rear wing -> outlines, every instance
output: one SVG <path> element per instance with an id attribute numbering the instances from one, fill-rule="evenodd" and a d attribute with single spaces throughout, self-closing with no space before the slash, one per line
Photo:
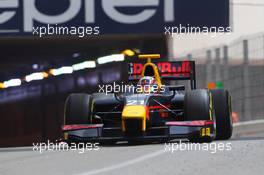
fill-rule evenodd
<path id="1" fill-rule="evenodd" d="M 190 80 L 191 86 L 192 89 L 196 89 L 196 81 L 195 66 L 195 62 L 193 61 L 175 61 L 171 62 L 152 62 L 158 67 L 160 76 L 162 80 L 176 80 L 174 81 L 181 80 Z M 129 70 L 128 72 L 130 81 L 135 81 L 140 79 L 141 78 L 141 74 L 145 63 L 141 62 L 136 62 L 134 63 L 129 63 L 128 68 L 129 66 Z"/>

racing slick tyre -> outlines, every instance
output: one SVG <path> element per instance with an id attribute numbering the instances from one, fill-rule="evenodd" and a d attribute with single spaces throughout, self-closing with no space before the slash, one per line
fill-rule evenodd
<path id="1" fill-rule="evenodd" d="M 209 120 L 213 120 L 214 122 L 214 113 L 213 109 L 212 98 L 210 94 L 207 90 L 199 89 L 201 90 L 196 90 L 190 91 L 185 94 L 184 101 L 184 110 L 185 120 L 190 121 Z M 194 142 L 200 142 L 198 143 L 205 142 L 211 142 L 214 138 L 215 136 L 210 135 L 205 137 L 200 134 L 201 133 L 197 133 L 189 136 L 189 141 Z M 213 132 L 215 132 L 215 126 L 214 124 Z"/>
<path id="2" fill-rule="evenodd" d="M 231 115 L 232 111 L 231 104 L 231 97 L 228 92 L 228 91 L 220 89 L 214 89 L 216 90 L 211 90 L 211 91 L 213 98 L 213 104 L 215 112 L 216 120 L 216 139 L 221 140 L 225 140 L 229 139 L 232 135 L 233 127 Z"/>
<path id="3" fill-rule="evenodd" d="M 67 99 L 65 105 L 65 125 L 80 124 L 90 124 L 92 123 L 92 119 L 93 101 L 92 96 L 87 94 L 71 94 Z"/>

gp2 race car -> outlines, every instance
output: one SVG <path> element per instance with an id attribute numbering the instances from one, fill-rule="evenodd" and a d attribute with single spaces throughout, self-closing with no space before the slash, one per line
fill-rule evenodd
<path id="1" fill-rule="evenodd" d="M 230 138 L 232 134 L 231 103 L 231 98 L 228 91 L 220 89 L 213 90 L 203 89 L 196 89 L 195 66 L 195 61 L 153 62 L 151 59 L 160 58 L 159 54 L 151 55 L 139 55 L 140 60 L 147 59 L 146 63 L 139 62 L 133 63 L 129 63 L 129 79 L 134 88 L 126 92 L 106 94 L 102 93 L 88 94 L 71 94 L 67 99 L 65 105 L 65 113 L 64 124 L 62 128 L 65 141 L 70 142 L 101 142 L 114 143 L 118 141 L 168 141 L 179 138 L 186 138 L 192 142 L 210 142 L 216 139 L 220 139 L 225 140 Z M 163 81 L 169 82 L 176 80 L 186 80 L 190 81 L 190 90 L 186 90 L 185 85 L 169 86 L 163 85 Z M 138 81 L 137 85 L 132 83 Z"/>

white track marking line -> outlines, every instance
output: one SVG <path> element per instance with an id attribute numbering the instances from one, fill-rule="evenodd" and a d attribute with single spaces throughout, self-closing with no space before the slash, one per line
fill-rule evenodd
<path id="1" fill-rule="evenodd" d="M 76 175 L 92 175 L 96 174 L 103 173 L 114 170 L 122 168 L 139 162 L 155 157 L 165 153 L 167 151 L 163 150 L 159 150 L 161 151 L 156 151 L 156 152 L 139 157 L 122 163 L 115 165 L 110 166 L 96 170 L 89 171 L 84 173 L 78 174 Z"/>

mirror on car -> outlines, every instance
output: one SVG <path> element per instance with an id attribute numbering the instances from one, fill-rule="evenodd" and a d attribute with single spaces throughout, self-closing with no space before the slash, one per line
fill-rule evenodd
<path id="1" fill-rule="evenodd" d="M 123 93 L 114 93 L 114 96 L 116 100 L 122 103 L 125 101 L 125 97 Z"/>

